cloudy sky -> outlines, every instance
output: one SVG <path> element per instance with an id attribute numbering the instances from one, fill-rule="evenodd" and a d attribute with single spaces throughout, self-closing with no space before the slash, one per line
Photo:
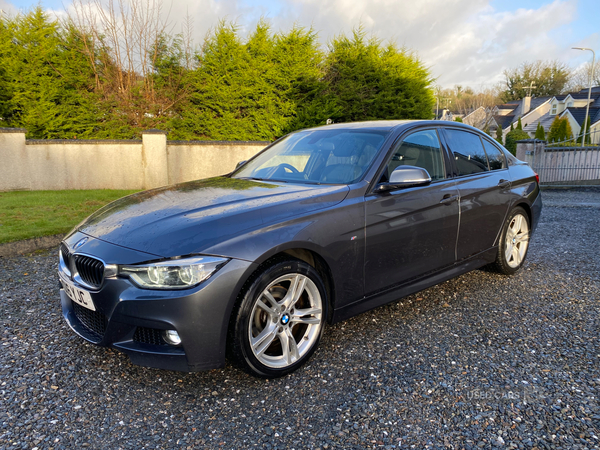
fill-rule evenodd
<path id="1" fill-rule="evenodd" d="M 386 41 L 393 41 L 414 51 L 431 70 L 441 87 L 451 87 L 458 84 L 479 89 L 492 86 L 503 79 L 502 71 L 526 61 L 557 59 L 575 68 L 591 60 L 591 53 L 571 50 L 573 46 L 591 47 L 600 53 L 600 0 L 343 0 L 171 0 L 165 0 L 165 9 L 170 9 L 170 20 L 176 23 L 187 11 L 193 20 L 196 42 L 201 43 L 206 32 L 221 19 L 235 20 L 243 30 L 251 29 L 261 17 L 268 19 L 275 30 L 287 30 L 294 24 L 315 28 L 324 44 L 332 37 L 340 33 L 347 33 L 360 24 L 370 33 Z M 0 0 L 0 8 L 10 14 L 27 10 L 40 3 L 45 9 L 61 14 L 70 4 L 70 0 Z"/>

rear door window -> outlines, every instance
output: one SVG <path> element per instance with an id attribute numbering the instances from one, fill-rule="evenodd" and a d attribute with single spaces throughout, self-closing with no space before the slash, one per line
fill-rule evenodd
<path id="1" fill-rule="evenodd" d="M 504 154 L 494 145 L 490 142 L 485 139 L 482 139 L 486 153 L 488 158 L 489 164 L 491 170 L 498 170 L 506 168 L 506 162 Z"/>
<path id="2" fill-rule="evenodd" d="M 458 171 L 459 176 L 467 175 L 489 171 L 488 161 L 480 137 L 477 135 L 466 131 L 451 129 L 446 129 L 445 132 L 449 147 L 455 161 L 455 165 Z"/>

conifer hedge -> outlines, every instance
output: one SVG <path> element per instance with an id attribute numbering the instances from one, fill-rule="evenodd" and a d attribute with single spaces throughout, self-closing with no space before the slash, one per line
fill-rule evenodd
<path id="1" fill-rule="evenodd" d="M 149 37 L 141 71 L 122 66 L 125 59 L 102 33 L 74 20 L 59 23 L 53 20 L 39 7 L 13 18 L 0 18 L 0 127 L 26 127 L 28 138 L 138 138 L 142 130 L 152 128 L 168 130 L 170 139 L 243 140 L 273 140 L 295 129 L 324 124 L 329 119 L 338 122 L 383 119 L 427 119 L 432 117 L 434 101 L 431 73 L 412 51 L 370 38 L 359 28 L 349 36 L 341 35 L 332 40 L 325 51 L 321 50 L 317 33 L 311 29 L 297 27 L 276 34 L 263 20 L 245 38 L 235 24 L 222 22 L 209 34 L 201 48 L 190 52 L 181 35 L 172 36 L 161 32 Z"/>

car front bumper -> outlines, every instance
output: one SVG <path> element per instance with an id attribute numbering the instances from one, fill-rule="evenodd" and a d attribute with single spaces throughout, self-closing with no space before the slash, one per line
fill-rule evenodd
<path id="1" fill-rule="evenodd" d="M 247 261 L 232 259 L 207 280 L 195 288 L 183 290 L 148 290 L 138 288 L 127 279 L 119 278 L 106 278 L 98 291 L 89 291 L 96 310 L 92 311 L 72 301 L 62 287 L 60 293 L 63 315 L 71 328 L 84 339 L 97 345 L 111 347 L 126 353 L 134 364 L 156 368 L 183 371 L 198 371 L 222 367 L 225 362 L 226 338 L 230 315 L 243 282 L 257 266 Z M 162 337 L 162 330 L 176 330 L 181 339 L 181 346 L 170 345 Z"/>

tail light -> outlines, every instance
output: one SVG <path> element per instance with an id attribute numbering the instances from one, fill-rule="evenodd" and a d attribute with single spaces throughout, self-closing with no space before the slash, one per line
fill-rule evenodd
<path id="1" fill-rule="evenodd" d="M 538 186 L 540 181 L 538 173 L 533 172 L 535 173 L 535 176 Z"/>

